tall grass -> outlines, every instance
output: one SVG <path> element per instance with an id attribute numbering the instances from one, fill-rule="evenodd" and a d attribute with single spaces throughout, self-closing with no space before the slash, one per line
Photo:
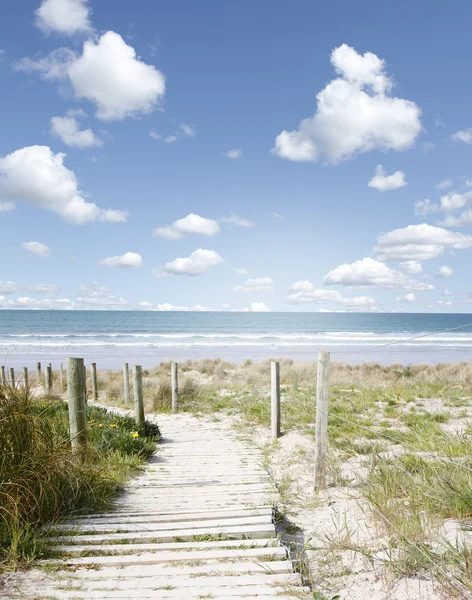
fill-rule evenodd
<path id="1" fill-rule="evenodd" d="M 146 457 L 153 453 L 159 432 L 154 425 L 151 437 L 134 437 L 135 424 L 131 418 L 112 415 L 104 409 L 89 407 L 87 411 L 89 444 L 84 460 L 75 460 L 70 447 L 67 404 L 57 399 L 34 400 L 28 390 L 0 386 L 0 565 L 13 567 L 42 555 L 44 551 L 39 530 L 42 525 L 60 520 L 63 516 L 86 511 L 104 509 L 131 472 L 141 464 Z"/>

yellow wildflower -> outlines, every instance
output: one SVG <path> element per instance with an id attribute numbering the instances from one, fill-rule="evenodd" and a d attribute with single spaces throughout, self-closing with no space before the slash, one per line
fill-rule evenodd
<path id="1" fill-rule="evenodd" d="M 131 435 L 133 438 L 137 438 L 139 437 L 139 433 L 137 432 L 132 432 Z"/>
<path id="2" fill-rule="evenodd" d="M 108 426 L 113 429 L 117 427 L 117 425 L 113 423 Z"/>
<path id="3" fill-rule="evenodd" d="M 99 425 L 98 423 L 98 427 L 101 428 L 104 426 L 100 423 Z"/>

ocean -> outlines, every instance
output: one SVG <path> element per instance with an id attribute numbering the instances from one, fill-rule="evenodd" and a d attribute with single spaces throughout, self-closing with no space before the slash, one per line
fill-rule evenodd
<path id="1" fill-rule="evenodd" d="M 33 367 L 37 361 L 53 363 L 53 367 L 70 356 L 84 357 L 87 362 L 97 362 L 98 368 L 118 368 L 125 362 L 151 367 L 165 360 L 216 358 L 237 362 L 247 359 L 260 360 L 272 357 L 289 358 L 302 361 L 313 360 L 320 349 L 332 351 L 332 360 L 353 363 L 374 361 L 386 364 L 397 362 L 404 364 L 423 362 L 430 364 L 472 359 L 472 314 L 302 313 L 165 312 L 111 311 L 54 311 L 0 310 L 0 352 L 3 365 Z"/>

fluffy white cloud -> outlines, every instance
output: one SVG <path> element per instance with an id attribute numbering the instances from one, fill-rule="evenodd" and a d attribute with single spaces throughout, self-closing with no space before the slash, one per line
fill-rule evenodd
<path id="1" fill-rule="evenodd" d="M 289 289 L 290 293 L 286 299 L 287 302 L 294 305 L 311 303 L 320 304 L 332 303 L 347 306 L 353 308 L 375 308 L 375 301 L 372 297 L 366 296 L 362 296 L 349 298 L 345 298 L 338 292 L 333 290 L 317 289 L 308 281 L 300 281 L 293 284 Z"/>
<path id="2" fill-rule="evenodd" d="M 66 298 L 56 299 L 50 299 L 46 298 L 42 299 L 32 298 L 26 296 L 7 300 L 4 296 L 0 296 L 0 306 L 7 308 L 43 309 L 44 310 L 69 310 L 75 308 L 75 303 L 71 300 Z"/>
<path id="3" fill-rule="evenodd" d="M 399 302 L 406 303 L 412 303 L 416 301 L 415 295 L 413 293 L 409 293 L 402 297 L 397 297 L 397 301 Z"/>
<path id="4" fill-rule="evenodd" d="M 448 179 L 444 179 L 446 180 L 443 180 L 434 186 L 436 189 L 441 190 L 446 189 L 452 186 L 453 184 L 452 180 Z"/>
<path id="5" fill-rule="evenodd" d="M 399 265 L 402 270 L 408 273 L 413 274 L 417 273 L 422 272 L 422 265 L 420 262 L 412 260 L 408 260 L 410 261 L 405 261 L 400 263 Z"/>
<path id="6" fill-rule="evenodd" d="M 104 222 L 117 223 L 126 222 L 129 213 L 126 211 L 115 209 L 101 209 L 99 219 Z"/>
<path id="7" fill-rule="evenodd" d="M 34 254 L 43 258 L 49 257 L 51 255 L 51 251 L 49 247 L 42 243 L 35 241 L 30 242 L 23 242 L 22 245 L 23 248 L 32 254 Z"/>
<path id="8" fill-rule="evenodd" d="M 233 270 L 239 275 L 247 275 L 248 273 L 248 271 L 246 269 L 242 268 L 237 268 Z"/>
<path id="9" fill-rule="evenodd" d="M 60 138 L 66 146 L 83 148 L 88 147 L 101 146 L 102 142 L 90 128 L 81 130 L 78 122 L 76 118 L 71 116 L 62 117 L 56 116 L 51 118 L 50 122 L 51 128 L 51 133 L 55 136 Z"/>
<path id="10" fill-rule="evenodd" d="M 154 130 L 150 130 L 149 134 L 151 138 L 157 140 L 161 138 L 161 135 Z"/>
<path id="11" fill-rule="evenodd" d="M 272 152 L 283 158 L 296 161 L 315 161 L 324 155 L 329 161 L 336 162 L 375 149 L 400 151 L 412 146 L 421 129 L 420 118 L 420 110 L 414 102 L 388 95 L 394 83 L 385 72 L 385 62 L 369 51 L 362 56 L 354 49 L 344 44 L 331 53 L 331 62 L 339 77 L 330 82 L 317 96 L 317 111 L 313 117 L 303 120 L 296 131 L 284 131 L 277 137 Z"/>
<path id="12" fill-rule="evenodd" d="M 188 137 L 193 137 L 196 135 L 196 131 L 194 127 L 190 125 L 182 124 L 181 123 L 180 127 L 184 135 Z"/>
<path id="13" fill-rule="evenodd" d="M 253 292 L 270 292 L 274 291 L 273 283 L 273 279 L 269 277 L 264 277 L 260 278 L 249 279 L 241 285 L 238 285 L 233 288 L 234 291 Z"/>
<path id="14" fill-rule="evenodd" d="M 24 201 L 30 204 L 53 212 L 61 216 L 64 220 L 74 224 L 82 224 L 99 219 L 107 221 L 117 221 L 116 217 L 119 213 L 124 221 L 126 214 L 122 211 L 103 211 L 94 203 L 86 202 L 78 187 L 78 183 L 75 173 L 64 166 L 65 153 L 54 154 L 48 146 L 33 146 L 20 149 L 4 157 L 0 157 L 0 200 L 6 199 L 10 201 Z"/>
<path id="15" fill-rule="evenodd" d="M 88 5 L 88 0 L 43 0 L 40 6 L 36 11 L 36 23 L 38 27 L 47 33 L 52 32 L 58 32 L 68 35 L 72 35 L 78 32 L 86 32 L 91 29 L 90 16 L 91 10 Z"/>
<path id="16" fill-rule="evenodd" d="M 52 284 L 37 284 L 39 285 L 31 286 L 29 289 L 30 292 L 38 294 L 45 294 L 49 296 L 55 296 L 58 290 L 56 286 Z M 2 291 L 0 288 L 0 292 Z"/>
<path id="17" fill-rule="evenodd" d="M 472 202 L 472 191 L 461 194 L 454 192 L 447 194 L 442 196 L 440 200 L 441 205 L 441 209 L 445 212 L 452 212 L 459 209 L 464 207 L 468 203 Z"/>
<path id="18" fill-rule="evenodd" d="M 219 230 L 219 225 L 216 221 L 205 218 L 193 213 L 189 213 L 186 217 L 176 220 L 172 225 L 158 228 L 153 231 L 154 235 L 174 240 L 181 239 L 184 234 L 200 234 L 210 236 L 215 235 Z"/>
<path id="19" fill-rule="evenodd" d="M 415 214 L 419 216 L 424 216 L 430 213 L 436 212 L 440 210 L 439 204 L 431 203 L 430 199 L 426 199 L 421 201 L 417 201 L 414 206 L 415 208 Z"/>
<path id="20" fill-rule="evenodd" d="M 233 148 L 235 149 L 231 149 L 227 152 L 222 154 L 225 156 L 229 158 L 234 160 L 239 159 L 242 155 L 242 150 L 237 148 Z"/>
<path id="21" fill-rule="evenodd" d="M 178 258 L 173 261 L 169 262 L 164 265 L 163 271 L 154 270 L 155 276 L 170 275 L 180 275 L 195 276 L 203 273 L 209 268 L 217 265 L 223 262 L 223 258 L 214 250 L 198 249 L 188 257 L 182 258 Z"/>
<path id="22" fill-rule="evenodd" d="M 220 221 L 225 223 L 232 224 L 242 227 L 249 228 L 254 226 L 254 223 L 248 219 L 239 216 L 231 212 L 230 216 L 221 218 Z"/>
<path id="23" fill-rule="evenodd" d="M 59 80 L 57 81 L 67 80 L 70 67 L 77 58 L 77 54 L 68 48 L 62 47 L 56 49 L 46 56 L 38 59 L 33 59 L 26 57 L 13 64 L 13 68 L 18 71 L 29 73 L 38 73 L 43 80 L 50 81 Z"/>
<path id="24" fill-rule="evenodd" d="M 376 173 L 374 177 L 369 181 L 368 186 L 376 189 L 380 191 L 394 190 L 407 185 L 405 178 L 405 173 L 401 171 L 397 171 L 390 175 L 386 175 L 385 171 L 382 165 L 378 164 L 376 168 Z"/>
<path id="25" fill-rule="evenodd" d="M 472 224 L 472 209 L 470 208 L 463 212 L 457 217 L 450 215 L 447 216 L 445 220 L 439 224 L 449 227 L 461 227 L 465 225 L 469 225 Z"/>
<path id="26" fill-rule="evenodd" d="M 172 143 L 178 140 L 176 135 L 169 135 L 164 139 L 165 143 Z"/>
<path id="27" fill-rule="evenodd" d="M 138 305 L 141 310 L 162 311 L 181 311 L 188 312 L 186 311 L 204 312 L 209 310 L 209 309 L 200 305 L 196 305 L 192 307 L 180 306 L 176 306 L 169 303 L 154 304 L 147 301 L 142 301 Z"/>
<path id="28" fill-rule="evenodd" d="M 121 297 L 113 296 L 101 296 L 99 297 L 95 296 L 83 297 L 79 296 L 76 300 L 79 305 L 82 305 L 107 308 L 114 308 L 128 305 L 128 301 Z"/>
<path id="29" fill-rule="evenodd" d="M 336 285 L 364 287 L 402 288 L 415 291 L 423 291 L 435 289 L 433 285 L 418 281 L 410 278 L 400 271 L 390 268 L 383 263 L 368 257 L 350 264 L 344 264 L 339 266 L 328 273 L 324 278 L 325 285 Z"/>
<path id="30" fill-rule="evenodd" d="M 126 44 L 121 35 L 109 30 L 96 43 L 90 39 L 84 43 L 82 55 L 70 65 L 68 72 L 76 97 L 87 99 L 96 104 L 98 118 L 106 121 L 119 120 L 138 114 L 151 112 L 157 105 L 159 100 L 165 94 L 165 76 L 152 65 L 146 64 L 137 58 L 134 48 Z"/>
<path id="31" fill-rule="evenodd" d="M 102 266 L 110 267 L 131 268 L 142 267 L 142 258 L 139 253 L 131 252 L 127 252 L 122 255 L 108 257 L 99 261 Z"/>
<path id="32" fill-rule="evenodd" d="M 443 277 L 448 277 L 452 275 L 453 273 L 453 269 L 447 266 L 441 266 L 438 271 L 438 276 Z"/>
<path id="33" fill-rule="evenodd" d="M 9 281 L 0 281 L 0 294 L 11 294 L 16 293 L 17 289 L 17 285 L 15 282 Z"/>
<path id="34" fill-rule="evenodd" d="M 412 225 L 383 234 L 378 237 L 377 245 L 374 249 L 378 256 L 379 260 L 385 261 L 396 260 L 402 261 L 415 260 L 425 260 L 439 257 L 447 250 L 454 250 L 472 248 L 472 236 L 450 231 L 440 227 L 432 226 L 424 223 L 417 225 Z"/>
<path id="35" fill-rule="evenodd" d="M 472 144 L 472 128 L 471 128 L 464 130 L 460 130 L 455 133 L 451 136 L 453 140 L 457 141 L 461 141 L 468 144 Z"/>
<path id="36" fill-rule="evenodd" d="M 248 309 L 249 312 L 270 312 L 271 309 L 268 307 L 262 302 L 251 302 Z M 246 312 L 246 310 L 243 311 Z"/>

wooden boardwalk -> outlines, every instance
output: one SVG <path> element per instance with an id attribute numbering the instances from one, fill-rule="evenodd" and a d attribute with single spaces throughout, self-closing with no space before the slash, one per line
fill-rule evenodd
<path id="1" fill-rule="evenodd" d="M 163 433 L 163 442 L 143 473 L 132 481 L 125 494 L 116 501 L 113 510 L 106 514 L 88 516 L 61 526 L 73 530 L 73 534 L 50 538 L 50 543 L 63 551 L 65 557 L 57 563 L 58 571 L 35 569 L 12 577 L 13 587 L 1 598 L 68 599 L 179 599 L 298 598 L 309 597 L 308 588 L 303 588 L 284 547 L 278 542 L 272 508 L 274 493 L 269 476 L 261 466 L 262 459 L 260 452 L 238 439 L 235 432 L 221 422 L 179 414 L 159 416 L 158 421 Z"/>

